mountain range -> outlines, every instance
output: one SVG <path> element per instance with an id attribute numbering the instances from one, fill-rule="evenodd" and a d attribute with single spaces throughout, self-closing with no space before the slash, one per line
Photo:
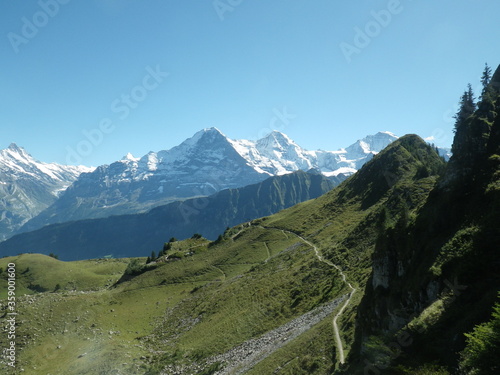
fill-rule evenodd
<path id="1" fill-rule="evenodd" d="M 276 131 L 257 141 L 239 140 L 231 140 L 215 128 L 208 128 L 200 131 L 190 138 L 169 150 L 150 152 L 140 159 L 128 154 L 120 160 L 109 165 L 100 166 L 89 173 L 84 173 L 49 206 L 21 227 L 19 232 L 31 231 L 49 224 L 85 219 L 106 217 L 115 215 L 145 212 L 154 207 L 190 198 L 210 195 L 224 189 L 241 187 L 260 182 L 271 176 L 277 176 L 300 170 L 307 171 L 313 169 L 319 171 L 337 184 L 358 169 L 397 137 L 390 132 L 382 132 L 367 137 L 340 151 L 309 151 L 302 148 L 284 134 Z"/>
<path id="2" fill-rule="evenodd" d="M 103 218 L 80 220 L 57 224 L 51 224 L 37 230 L 18 234 L 0 243 L 0 255 L 14 255 L 22 252 L 51 253 L 56 254 L 62 260 L 74 260 L 94 258 L 101 258 L 106 256 L 121 257 L 139 256 L 156 249 L 161 249 L 166 238 L 186 239 L 197 233 L 208 239 L 214 240 L 229 227 L 264 216 L 272 214 L 301 202 L 318 197 L 332 189 L 335 185 L 323 175 L 299 171 L 289 174 L 270 177 L 263 181 L 240 188 L 223 190 L 207 197 L 192 198 L 156 207 L 145 213 L 117 215 Z"/>

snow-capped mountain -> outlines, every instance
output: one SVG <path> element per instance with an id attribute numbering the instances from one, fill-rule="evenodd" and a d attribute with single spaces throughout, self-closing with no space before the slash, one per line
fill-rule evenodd
<path id="1" fill-rule="evenodd" d="M 224 189 L 241 187 L 262 181 L 270 176 L 281 175 L 295 171 L 314 169 L 339 181 L 347 175 L 354 173 L 358 168 L 397 137 L 386 131 L 363 139 L 345 149 L 337 151 L 306 151 L 284 134 L 276 131 L 257 141 L 241 140 L 231 140 L 215 128 L 207 128 L 198 132 L 193 136 L 172 149 L 149 153 L 140 158 L 128 154 L 115 163 L 98 167 L 94 172 L 83 174 L 61 196 L 55 203 L 24 226 L 21 231 L 33 230 L 47 224 L 89 218 L 106 217 L 112 215 L 143 212 L 151 208 L 177 200 L 209 195 Z M 200 198 L 200 208 L 205 203 Z"/>
<path id="2" fill-rule="evenodd" d="M 44 163 L 35 159 L 22 148 L 13 143 L 6 149 L 0 150 L 0 239 L 4 239 L 12 234 L 26 222 L 51 205 L 68 186 L 79 177 L 82 172 L 90 172 L 93 168 L 70 166 L 64 166 L 53 163 Z"/>
<path id="3" fill-rule="evenodd" d="M 382 132 L 368 136 L 348 147 L 337 151 L 309 151 L 302 148 L 283 133 L 274 131 L 265 137 L 257 141 L 238 140 L 230 141 L 239 154 L 255 169 L 260 172 L 272 175 L 280 175 L 299 170 L 317 169 L 327 176 L 336 176 L 342 174 L 349 175 L 356 172 L 361 166 L 398 137 L 389 132 Z"/>

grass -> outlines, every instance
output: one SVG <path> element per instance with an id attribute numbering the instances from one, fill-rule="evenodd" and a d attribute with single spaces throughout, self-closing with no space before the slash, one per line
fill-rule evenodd
<path id="1" fill-rule="evenodd" d="M 41 291 L 54 291 L 58 283 L 62 290 L 76 290 L 83 291 L 96 290 L 113 284 L 123 273 L 128 263 L 129 259 L 111 259 L 107 260 L 101 259 L 90 260 L 71 262 L 65 262 L 40 254 L 23 254 L 18 256 L 2 258 L 0 260 L 0 268 L 4 270 L 0 277 L 5 279 L 7 266 L 10 263 L 16 263 L 16 289 L 17 295 L 30 294 L 34 294 L 37 289 Z M 0 284 L 0 299 L 6 298 L 6 283 Z M 34 291 L 34 286 L 37 286 Z"/>
<path id="2" fill-rule="evenodd" d="M 23 368 L 30 373 L 39 374 L 108 374 L 107 369 L 121 368 L 126 374 L 143 373 L 146 363 L 139 358 L 150 355 L 149 351 L 140 343 L 140 339 L 152 332 L 154 321 L 162 315 L 165 309 L 178 303 L 182 296 L 187 295 L 194 285 L 181 285 L 176 284 L 131 290 L 105 289 L 99 291 L 77 292 L 43 293 L 32 296 L 21 297 L 18 312 L 22 320 L 17 332 L 23 339 L 17 343 L 21 347 L 19 358 Z"/>

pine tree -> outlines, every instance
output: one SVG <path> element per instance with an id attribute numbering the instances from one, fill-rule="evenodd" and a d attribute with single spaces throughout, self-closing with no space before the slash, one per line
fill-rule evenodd
<path id="1" fill-rule="evenodd" d="M 151 261 L 155 261 L 157 259 L 155 251 L 152 251 L 150 258 L 151 258 Z"/>
<path id="2" fill-rule="evenodd" d="M 463 124 L 467 118 L 473 114 L 476 109 L 476 104 L 474 100 L 474 95 L 471 84 L 469 83 L 466 90 L 461 97 L 459 105 L 459 109 L 454 118 L 456 119 L 455 126 L 455 131 L 457 131 Z"/>
<path id="3" fill-rule="evenodd" d="M 482 87 L 481 100 L 483 100 L 488 96 L 489 90 L 489 85 L 492 75 L 492 71 L 486 62 L 485 66 L 481 79 Z"/>

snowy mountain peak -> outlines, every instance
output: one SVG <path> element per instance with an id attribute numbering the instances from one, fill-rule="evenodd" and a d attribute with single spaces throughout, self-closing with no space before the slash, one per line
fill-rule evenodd
<path id="1" fill-rule="evenodd" d="M 0 209 L 3 213 L 0 229 L 0 241 L 10 236 L 26 222 L 37 215 L 55 201 L 60 194 L 84 172 L 90 172 L 93 168 L 60 165 L 55 163 L 44 163 L 35 159 L 23 148 L 12 142 L 7 149 L 0 150 Z"/>
<path id="2" fill-rule="evenodd" d="M 278 131 L 273 131 L 263 138 L 257 141 L 258 146 L 259 145 L 272 145 L 276 147 L 285 148 L 291 145 L 297 146 L 295 142 L 292 140 L 285 134 Z"/>
<path id="3" fill-rule="evenodd" d="M 345 149 L 346 152 L 354 156 L 354 159 L 357 159 L 365 157 L 369 154 L 376 154 L 385 148 L 385 147 L 398 138 L 397 136 L 390 132 L 385 131 L 383 132 L 379 132 L 373 135 L 369 135 L 357 141 L 353 144 Z"/>
<path id="4" fill-rule="evenodd" d="M 397 137 L 394 133 L 387 131 L 382 131 L 377 133 L 378 134 L 386 135 L 392 138 L 398 139 L 400 137 Z"/>
<path id="5" fill-rule="evenodd" d="M 190 147 L 195 145 L 202 140 L 209 142 L 218 139 L 222 139 L 227 140 L 227 138 L 220 130 L 215 127 L 209 127 L 211 128 L 206 128 L 195 133 L 192 137 L 187 139 L 178 146 L 176 147 Z"/>
<path id="6" fill-rule="evenodd" d="M 20 147 L 15 143 L 11 143 L 8 148 L 10 150 L 18 152 L 24 150 Z"/>
<path id="7" fill-rule="evenodd" d="M 19 176 L 23 175 L 38 179 L 51 179 L 55 181 L 73 181 L 82 173 L 87 172 L 91 172 L 93 168 L 81 166 L 65 166 L 54 163 L 47 163 L 41 162 L 32 157 L 25 149 L 12 142 L 7 149 L 0 150 L 0 171 L 10 175 L 11 174 L 15 174 Z"/>
<path id="8" fill-rule="evenodd" d="M 202 131 L 206 133 L 218 133 L 224 136 L 226 136 L 216 127 L 210 127 L 208 128 L 204 128 Z"/>
<path id="9" fill-rule="evenodd" d="M 294 143 L 293 140 L 292 140 L 285 134 L 276 130 L 274 130 L 265 137 L 263 138 L 273 138 L 280 141 L 285 141 L 289 143 Z"/>
<path id="10" fill-rule="evenodd" d="M 361 139 L 345 149 L 337 151 L 325 151 L 321 150 L 311 151 L 302 148 L 286 135 L 278 131 L 274 131 L 263 138 L 256 141 L 236 140 L 230 141 L 237 152 L 258 172 L 273 175 L 279 175 L 292 172 L 299 169 L 306 170 L 313 168 L 328 176 L 336 176 L 340 173 L 349 175 L 353 173 L 370 159 L 398 137 L 389 132 L 380 132 Z"/>
<path id="11" fill-rule="evenodd" d="M 120 160 L 123 161 L 127 161 L 136 162 L 140 160 L 140 158 L 137 158 L 133 156 L 134 155 L 129 152 Z"/>
<path id="12" fill-rule="evenodd" d="M 282 152 L 288 149 L 299 148 L 297 144 L 286 135 L 278 131 L 274 131 L 269 134 L 263 138 L 258 140 L 256 143 L 256 147 L 259 151 L 264 152 L 273 152 L 277 151 Z"/>
<path id="13" fill-rule="evenodd" d="M 7 149 L 1 150 L 0 151 L 0 156 L 5 159 L 10 159 L 17 160 L 25 162 L 30 161 L 34 161 L 34 159 L 26 152 L 24 148 L 20 147 L 16 144 L 15 143 L 11 143 Z"/>
<path id="14" fill-rule="evenodd" d="M 197 132 L 192 138 L 194 138 L 198 139 L 204 137 L 204 136 L 219 137 L 227 138 L 218 128 L 214 127 L 208 127 L 210 128 L 205 128 Z"/>

